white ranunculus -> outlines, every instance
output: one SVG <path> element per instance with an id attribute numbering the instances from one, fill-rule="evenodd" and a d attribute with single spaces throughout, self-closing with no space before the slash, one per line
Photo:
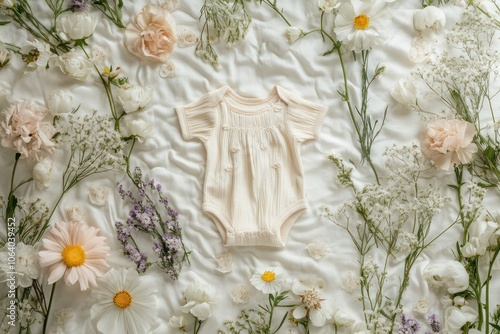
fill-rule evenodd
<path id="1" fill-rule="evenodd" d="M 443 263 L 432 263 L 427 266 L 424 271 L 424 276 L 430 285 L 430 286 L 435 287 L 446 286 L 449 293 L 451 294 L 463 291 L 469 286 L 469 276 L 463 265 L 459 261 L 454 260 Z"/>
<path id="2" fill-rule="evenodd" d="M 486 246 L 485 246 L 480 243 L 480 239 L 477 237 L 471 237 L 469 241 L 461 248 L 462 255 L 467 258 L 484 255 L 486 251 Z"/>
<path id="3" fill-rule="evenodd" d="M 303 33 L 301 29 L 297 27 L 289 27 L 286 31 L 286 35 L 289 43 L 291 44 L 295 42 Z"/>
<path id="4" fill-rule="evenodd" d="M 437 32 L 443 29 L 446 23 L 446 18 L 444 12 L 440 8 L 433 6 L 428 6 L 414 14 L 413 20 L 414 28 L 418 31 L 426 32 L 433 31 Z"/>
<path id="5" fill-rule="evenodd" d="M 128 86 L 122 87 L 117 90 L 116 98 L 126 113 L 134 112 L 138 110 L 147 106 L 150 102 L 152 98 L 152 89 L 149 87 L 133 86 Z"/>
<path id="6" fill-rule="evenodd" d="M 92 15 L 89 11 L 84 10 L 82 11 L 74 11 L 76 12 L 69 11 L 64 13 L 59 16 L 58 23 L 61 37 L 66 40 L 79 40 L 87 38 L 93 34 L 95 30 L 98 20 L 96 16 Z"/>
<path id="7" fill-rule="evenodd" d="M 50 95 L 47 100 L 47 105 L 50 112 L 53 115 L 65 114 L 71 112 L 73 109 L 73 96 L 67 92 L 63 90 L 57 90 Z"/>
<path id="8" fill-rule="evenodd" d="M 92 70 L 92 63 L 84 56 L 78 53 L 73 50 L 58 57 L 55 63 L 61 70 L 65 74 L 72 78 L 79 80 L 84 80 L 91 74 Z"/>
<path id="9" fill-rule="evenodd" d="M 447 333 L 451 332 L 452 333 L 462 333 L 461 328 L 467 323 L 473 323 L 476 319 L 478 315 L 477 311 L 466 305 L 459 308 L 455 306 L 448 307 L 445 311 L 445 332 Z"/>
<path id="10" fill-rule="evenodd" d="M 39 189 L 43 189 L 47 188 L 50 184 L 53 162 L 50 158 L 44 158 L 35 165 L 32 173 L 33 179 L 36 183 L 36 184 Z"/>
<path id="11" fill-rule="evenodd" d="M 417 89 L 415 81 L 411 78 L 401 78 L 391 91 L 391 96 L 397 101 L 407 107 L 411 107 L 416 105 L 417 97 Z"/>
<path id="12" fill-rule="evenodd" d="M 215 289 L 211 286 L 202 282 L 197 280 L 189 285 L 183 294 L 186 301 L 185 305 L 181 306 L 181 311 L 185 313 L 190 313 L 194 316 L 199 320 L 203 321 L 207 319 L 211 316 L 211 305 L 215 300 Z"/>
<path id="13" fill-rule="evenodd" d="M 126 136 L 135 136 L 140 143 L 145 142 L 143 141 L 150 137 L 154 128 L 152 124 L 140 118 L 134 118 L 130 117 L 125 119 L 124 122 L 125 126 L 124 130 Z"/>

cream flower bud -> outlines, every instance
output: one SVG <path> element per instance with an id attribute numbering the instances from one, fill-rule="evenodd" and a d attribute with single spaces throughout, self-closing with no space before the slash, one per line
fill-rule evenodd
<path id="1" fill-rule="evenodd" d="M 50 184 L 51 175 L 53 163 L 51 159 L 49 158 L 44 158 L 35 165 L 33 169 L 33 179 L 36 183 L 39 189 L 43 189 L 47 188 Z"/>
<path id="2" fill-rule="evenodd" d="M 73 96 L 68 94 L 65 90 L 57 90 L 51 94 L 47 100 L 47 105 L 50 112 L 53 115 L 65 114 L 71 112 L 73 109 Z"/>
<path id="3" fill-rule="evenodd" d="M 194 31 L 189 29 L 183 29 L 177 33 L 178 35 L 178 39 L 177 43 L 179 47 L 183 48 L 184 47 L 188 47 L 198 43 L 198 37 Z"/>
<path id="4" fill-rule="evenodd" d="M 60 68 L 62 72 L 66 74 L 70 77 L 79 80 L 85 80 L 89 76 L 92 71 L 92 65 L 90 61 L 85 57 L 75 52 L 75 50 L 71 50 L 71 51 L 58 57 L 55 63 Z"/>
<path id="5" fill-rule="evenodd" d="M 446 22 L 446 18 L 444 12 L 440 8 L 433 6 L 428 6 L 414 14 L 413 20 L 414 28 L 418 31 L 426 32 L 431 31 L 438 31 L 442 30 Z"/>
<path id="6" fill-rule="evenodd" d="M 85 216 L 85 212 L 82 208 L 77 205 L 72 205 L 74 206 L 67 207 L 64 209 L 66 214 L 67 220 L 70 222 L 81 222 L 84 220 Z"/>
<path id="7" fill-rule="evenodd" d="M 150 137 L 152 132 L 154 128 L 151 123 L 147 122 L 140 118 L 126 118 L 124 122 L 125 126 L 124 131 L 127 136 L 136 136 L 137 140 L 141 143 L 145 140 Z"/>
<path id="8" fill-rule="evenodd" d="M 63 39 L 70 40 L 79 40 L 87 38 L 93 34 L 95 30 L 98 21 L 97 17 L 93 15 L 89 12 L 84 10 L 85 11 L 67 12 L 60 15 L 58 21 L 59 29 L 61 32 L 60 34 Z"/>
<path id="9" fill-rule="evenodd" d="M 183 328 L 185 325 L 184 316 L 180 315 L 181 316 L 173 316 L 169 319 L 168 326 L 172 328 Z"/>
<path id="10" fill-rule="evenodd" d="M 297 27 L 289 27 L 286 31 L 286 35 L 289 43 L 291 44 L 295 42 L 298 38 L 302 36 L 303 33 L 301 29 Z"/>
<path id="11" fill-rule="evenodd" d="M 127 87 L 121 87 L 117 92 L 116 96 L 117 100 L 123 108 L 126 113 L 134 112 L 140 109 L 146 107 L 150 103 L 152 96 L 152 90 L 150 87 L 132 86 Z"/>
<path id="12" fill-rule="evenodd" d="M 395 100 L 404 105 L 408 107 L 415 106 L 417 99 L 417 89 L 415 83 L 415 81 L 410 78 L 402 78 L 398 82 L 391 91 L 391 95 Z"/>

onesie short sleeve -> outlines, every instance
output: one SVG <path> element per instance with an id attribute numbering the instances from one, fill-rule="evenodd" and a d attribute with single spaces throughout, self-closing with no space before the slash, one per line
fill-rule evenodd
<path id="1" fill-rule="evenodd" d="M 177 113 L 181 128 L 182 135 L 185 140 L 189 140 L 195 138 L 203 142 L 209 141 L 212 132 L 215 127 L 217 122 L 216 111 L 216 105 L 211 93 L 207 93 L 197 101 L 184 106 L 180 106 L 174 107 Z"/>
<path id="2" fill-rule="evenodd" d="M 288 123 L 291 129 L 293 136 L 300 142 L 304 142 L 310 140 L 317 139 L 328 108 L 327 106 L 306 100 L 288 91 L 281 89 L 284 100 L 288 103 L 288 109 L 286 117 Z"/>

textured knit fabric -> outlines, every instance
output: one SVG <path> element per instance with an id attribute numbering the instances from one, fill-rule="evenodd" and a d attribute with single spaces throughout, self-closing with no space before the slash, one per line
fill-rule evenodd
<path id="1" fill-rule="evenodd" d="M 317 138 L 327 110 L 326 106 L 307 101 L 277 85 L 268 96 L 263 98 L 245 97 L 239 95 L 226 86 L 205 95 L 197 101 L 188 105 L 176 108 L 184 139 L 198 139 L 205 145 L 207 157 L 204 186 L 203 211 L 212 218 L 219 230 L 225 246 L 261 245 L 279 247 L 284 247 L 290 229 L 298 217 L 306 208 L 303 185 L 304 174 L 300 157 L 300 150 L 303 142 Z"/>

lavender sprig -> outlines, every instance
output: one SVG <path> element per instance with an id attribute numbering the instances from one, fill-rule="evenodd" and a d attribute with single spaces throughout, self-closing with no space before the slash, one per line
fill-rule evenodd
<path id="1" fill-rule="evenodd" d="M 124 252 L 136 265 L 138 272 L 144 272 L 153 264 L 157 264 L 172 279 L 177 279 L 185 260 L 189 263 L 188 252 L 185 247 L 182 238 L 182 229 L 178 221 L 179 214 L 169 206 L 169 202 L 162 192 L 162 185 L 152 179 L 147 182 L 142 180 L 142 171 L 136 167 L 133 174 L 133 181 L 137 188 L 136 192 L 124 189 L 123 185 L 118 184 L 118 191 L 123 200 L 130 202 L 132 207 L 125 223 L 119 222 L 115 223 L 117 238 L 123 246 Z M 155 262 L 149 262 L 147 254 L 142 252 L 132 236 L 136 232 L 142 232 L 148 234 L 152 241 L 152 249 L 158 258 Z M 166 214 L 167 218 L 161 217 Z"/>

